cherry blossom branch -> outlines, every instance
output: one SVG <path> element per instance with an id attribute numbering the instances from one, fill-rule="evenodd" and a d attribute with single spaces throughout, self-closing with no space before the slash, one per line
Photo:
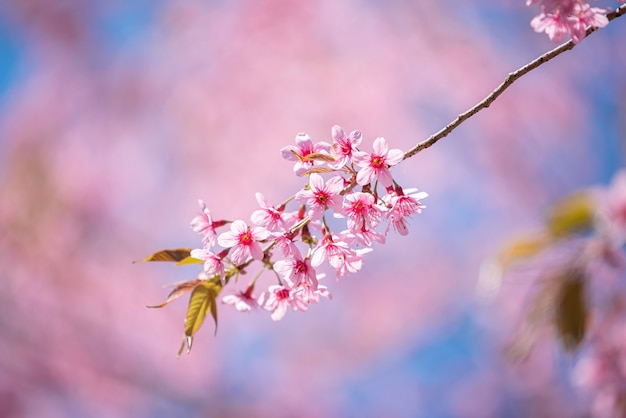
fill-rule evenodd
<path id="1" fill-rule="evenodd" d="M 465 112 L 460 114 L 450 123 L 442 129 L 416 145 L 407 151 L 404 156 L 405 160 L 412 157 L 423 150 L 431 146 L 449 134 L 465 121 L 473 116 L 483 109 L 487 108 L 509 87 L 517 80 L 526 74 L 556 57 L 566 51 L 573 49 L 576 44 L 573 40 L 569 40 L 550 51 L 542 55 L 515 71 L 508 74 L 504 81 L 486 97 L 480 102 Z M 621 6 L 614 11 L 607 14 L 606 17 L 610 21 L 626 14 L 626 4 Z M 587 36 L 594 32 L 599 28 L 593 27 L 588 27 L 586 31 Z"/>

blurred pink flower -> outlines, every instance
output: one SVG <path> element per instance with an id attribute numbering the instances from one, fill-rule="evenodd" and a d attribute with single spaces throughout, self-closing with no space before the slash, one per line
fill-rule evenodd
<path id="1" fill-rule="evenodd" d="M 616 418 L 623 417 L 626 412 L 626 344 L 626 324 L 622 302 L 614 303 L 614 310 L 597 322 L 596 328 L 589 338 L 588 344 L 590 348 L 585 353 L 576 366 L 573 377 L 576 384 L 592 395 L 592 414 L 594 418 Z"/>
<path id="2" fill-rule="evenodd" d="M 564 40 L 569 33 L 575 43 L 580 42 L 586 35 L 586 28 L 589 26 L 600 28 L 608 25 L 608 20 L 606 16 L 607 10 L 593 7 L 586 3 L 580 0 L 567 0 L 559 1 L 553 0 L 549 2 L 545 1 L 541 3 L 541 13 L 531 20 L 531 27 L 537 32 L 545 32 L 553 42 L 560 42 Z M 538 3 L 535 1 L 528 1 L 527 5 Z"/>
<path id="3" fill-rule="evenodd" d="M 621 170 L 613 176 L 611 183 L 608 187 L 599 190 L 597 211 L 600 219 L 604 221 L 606 225 L 604 232 L 612 243 L 615 248 L 620 248 L 626 241 L 626 170 Z"/>
<path id="4" fill-rule="evenodd" d="M 578 23 L 576 19 L 570 16 L 564 16 L 560 13 L 541 13 L 532 19 L 530 25 L 537 32 L 545 32 L 551 41 L 556 42 L 562 42 L 570 32 L 572 27 Z"/>

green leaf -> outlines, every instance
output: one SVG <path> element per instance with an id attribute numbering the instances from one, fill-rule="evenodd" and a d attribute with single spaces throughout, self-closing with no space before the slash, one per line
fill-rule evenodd
<path id="1" fill-rule="evenodd" d="M 190 256 L 188 256 L 178 262 L 176 265 L 177 266 L 189 265 L 194 264 L 200 264 L 204 263 L 204 261 L 200 259 L 195 258 Z"/>
<path id="2" fill-rule="evenodd" d="M 191 350 L 192 345 L 193 341 L 192 337 L 185 336 L 183 339 L 183 340 L 178 352 L 178 358 L 181 355 L 185 347 L 186 345 L 187 347 L 187 352 L 188 354 Z"/>
<path id="3" fill-rule="evenodd" d="M 149 308 L 161 308 L 165 306 L 171 302 L 186 294 L 190 292 L 203 283 L 205 281 L 198 279 L 183 282 L 176 284 L 174 289 L 170 293 L 167 298 L 166 301 L 158 305 L 146 306 Z"/>
<path id="4" fill-rule="evenodd" d="M 217 331 L 217 308 L 216 299 L 221 289 L 221 284 L 210 281 L 206 281 L 194 288 L 189 301 L 189 304 L 185 320 L 185 324 L 184 331 L 185 337 L 181 351 L 186 343 L 189 353 L 193 340 L 193 336 L 201 327 L 209 311 L 210 311 L 215 323 Z"/>
<path id="5" fill-rule="evenodd" d="M 505 246 L 500 252 L 497 259 L 502 268 L 506 269 L 516 262 L 533 256 L 539 253 L 553 242 L 551 238 L 544 235 L 536 235 L 515 239 Z"/>
<path id="6" fill-rule="evenodd" d="M 190 257 L 191 248 L 178 248 L 176 249 L 167 249 L 156 252 L 140 261 L 146 262 L 151 261 L 156 261 L 179 262 Z"/>
<path id="7" fill-rule="evenodd" d="M 558 238 L 562 238 L 573 234 L 587 232 L 593 228 L 594 218 L 594 203 L 589 193 L 581 192 L 572 195 L 556 203 L 551 209 L 547 218 L 547 224 L 548 230 L 553 237 Z"/>

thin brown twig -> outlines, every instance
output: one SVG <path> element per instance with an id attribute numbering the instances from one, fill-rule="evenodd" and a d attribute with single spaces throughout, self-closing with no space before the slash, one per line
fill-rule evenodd
<path id="1" fill-rule="evenodd" d="M 513 72 L 509 73 L 503 82 L 485 98 L 474 106 L 458 116 L 451 122 L 442 129 L 416 145 L 407 151 L 404 156 L 405 160 L 413 156 L 444 138 L 465 121 L 483 109 L 488 107 L 509 87 L 519 78 L 564 52 L 573 49 L 576 45 L 571 39 L 550 51 L 544 54 Z M 626 14 L 626 4 L 621 6 L 614 11 L 606 14 L 609 21 Z M 589 27 L 586 31 L 587 37 L 599 28 Z"/>

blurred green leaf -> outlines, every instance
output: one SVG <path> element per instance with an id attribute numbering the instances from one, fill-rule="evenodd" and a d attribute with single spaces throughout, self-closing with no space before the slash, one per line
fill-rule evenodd
<path id="1" fill-rule="evenodd" d="M 533 256 L 540 252 L 552 243 L 552 239 L 544 235 L 535 235 L 516 239 L 507 244 L 500 252 L 498 256 L 498 261 L 504 270 L 506 269 L 516 262 Z"/>
<path id="2" fill-rule="evenodd" d="M 561 342 L 566 351 L 571 352 L 575 351 L 583 340 L 586 333 L 589 314 L 586 298 L 585 273 L 580 269 L 572 269 L 565 275 L 557 296 L 555 316 L 555 323 L 558 335 Z"/>
<path id="3" fill-rule="evenodd" d="M 167 298 L 166 301 L 158 305 L 148 306 L 148 308 L 161 308 L 165 306 L 174 300 L 190 292 L 201 284 L 204 280 L 196 279 L 192 280 L 183 282 L 176 284 L 174 289 L 170 293 Z"/>
<path id="4" fill-rule="evenodd" d="M 156 261 L 179 262 L 190 257 L 191 248 L 178 248 L 176 249 L 167 249 L 156 252 L 140 261 L 148 262 L 149 261 Z"/>
<path id="5" fill-rule="evenodd" d="M 594 218 L 594 207 L 593 200 L 589 194 L 584 192 L 580 192 L 572 195 L 556 203 L 551 209 L 546 220 L 549 233 L 556 238 L 562 238 L 570 235 L 589 231 L 593 228 Z"/>
<path id="6" fill-rule="evenodd" d="M 558 338 L 566 352 L 573 352 L 578 348 L 586 335 L 589 313 L 586 299 L 585 274 L 582 268 L 564 268 L 544 280 L 541 287 L 535 295 L 528 309 L 526 317 L 520 328 L 512 338 L 506 349 L 507 354 L 514 360 L 521 360 L 528 355 L 540 329 L 547 325 L 553 325 Z"/>

